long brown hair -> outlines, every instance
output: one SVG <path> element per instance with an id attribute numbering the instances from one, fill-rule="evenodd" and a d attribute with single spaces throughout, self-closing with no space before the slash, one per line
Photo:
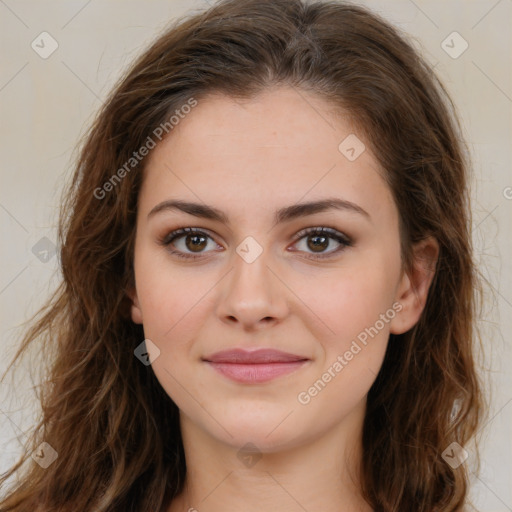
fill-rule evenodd
<path id="1" fill-rule="evenodd" d="M 35 316 L 15 360 L 33 343 L 39 343 L 51 364 L 41 392 L 42 416 L 20 461 L 0 480 L 2 484 L 28 461 L 29 466 L 0 504 L 0 511 L 161 511 L 183 488 L 186 471 L 177 407 L 147 367 L 134 356 L 134 349 L 144 340 L 143 328 L 130 320 L 126 291 L 134 284 L 133 255 L 137 201 L 145 160 L 133 162 L 133 153 L 156 136 L 174 112 L 214 91 L 236 98 L 249 98 L 268 87 L 281 83 L 315 93 L 353 118 L 384 169 L 399 212 L 403 263 L 410 269 L 413 244 L 431 235 L 439 241 L 440 256 L 425 308 L 417 325 L 403 335 L 391 336 L 383 366 L 369 392 L 363 434 L 362 493 L 376 511 L 461 511 L 467 499 L 469 478 L 466 463 L 453 470 L 441 455 L 453 441 L 463 446 L 473 439 L 481 421 L 483 398 L 475 360 L 478 275 L 474 264 L 471 242 L 471 217 L 468 188 L 468 159 L 453 104 L 438 78 L 398 30 L 363 7 L 332 1 L 271 0 L 223 0 L 203 12 L 175 21 L 123 76 L 99 112 L 82 147 L 74 174 L 64 197 L 58 232 L 63 280 L 51 299 Z M 56 460 L 44 470 L 29 457 L 44 440 L 59 454 Z"/>

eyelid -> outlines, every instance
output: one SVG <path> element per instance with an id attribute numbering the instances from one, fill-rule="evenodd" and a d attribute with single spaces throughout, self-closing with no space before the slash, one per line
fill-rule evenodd
<path id="1" fill-rule="evenodd" d="M 334 238 L 338 238 L 342 239 L 345 243 L 349 244 L 352 242 L 350 237 L 349 237 L 342 232 L 335 228 L 330 227 L 326 225 L 321 226 L 314 226 L 303 229 L 296 233 L 294 237 L 295 241 L 302 238 L 307 235 L 312 234 L 326 234 L 331 236 Z"/>
<path id="2" fill-rule="evenodd" d="M 169 232 L 160 239 L 160 243 L 167 244 L 179 237 L 189 234 L 204 234 L 209 236 L 213 241 L 214 237 L 212 232 L 207 229 L 203 228 L 191 227 L 181 227 L 183 228 L 178 228 Z"/>

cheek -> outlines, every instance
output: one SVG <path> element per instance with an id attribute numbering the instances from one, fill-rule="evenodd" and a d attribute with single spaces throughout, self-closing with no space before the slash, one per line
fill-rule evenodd
<path id="1" fill-rule="evenodd" d="M 393 304 L 395 285 L 394 277 L 395 269 L 374 262 L 368 265 L 362 264 L 348 266 L 335 274 L 331 273 L 322 275 L 316 274 L 314 280 L 300 286 L 297 294 L 302 299 L 303 303 L 316 314 L 308 316 L 316 322 L 310 326 L 318 335 L 318 339 L 338 348 L 340 344 L 349 342 L 366 329 L 374 325 L 379 319 L 381 314 L 385 314 Z"/>
<path id="2" fill-rule="evenodd" d="M 345 274 L 341 271 L 335 279 L 326 277 L 322 287 L 322 280 L 318 281 L 319 287 L 312 290 L 305 302 L 314 305 L 313 309 L 323 322 L 316 322 L 315 331 L 310 327 L 319 343 L 318 360 L 320 364 L 314 375 L 303 387 L 297 397 L 299 403 L 306 406 L 311 415 L 323 415 L 326 420 L 335 422 L 350 412 L 368 392 L 382 365 L 389 337 L 390 322 L 397 312 L 392 308 L 394 287 L 393 270 L 374 264 L 373 267 L 363 265 L 359 268 L 353 267 Z M 326 404 L 336 404 L 336 407 L 326 407 Z"/>
<path id="3" fill-rule="evenodd" d="M 142 250 L 135 266 L 135 271 L 137 282 L 137 293 L 143 316 L 144 331 L 147 338 L 154 339 L 159 345 L 163 345 L 170 339 L 183 339 L 178 334 L 191 325 L 191 319 L 201 308 L 201 303 L 208 298 L 208 290 L 212 287 L 207 278 L 201 279 L 194 270 L 186 270 L 170 263 L 165 252 L 157 254 Z"/>

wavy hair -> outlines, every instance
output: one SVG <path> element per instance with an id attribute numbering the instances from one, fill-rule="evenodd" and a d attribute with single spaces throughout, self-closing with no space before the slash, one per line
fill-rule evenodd
<path id="1" fill-rule="evenodd" d="M 483 397 L 475 356 L 479 282 L 471 242 L 471 213 L 468 187 L 469 159 L 454 105 L 439 79 L 402 33 L 368 9 L 345 2 L 288 0 L 222 0 L 206 10 L 175 20 L 132 65 L 118 82 L 97 115 L 81 145 L 74 172 L 63 196 L 58 232 L 62 281 L 50 299 L 34 316 L 14 360 L 32 346 L 41 347 L 48 365 L 40 397 L 42 414 L 19 461 L 1 478 L 0 483 L 25 470 L 0 503 L 0 512 L 69 511 L 122 512 L 165 509 L 184 486 L 186 467 L 177 407 L 160 385 L 151 368 L 134 358 L 134 350 L 145 337 L 141 326 L 131 322 L 127 290 L 134 285 L 133 256 L 137 202 L 145 159 L 127 169 L 126 163 L 170 116 L 193 98 L 199 101 L 209 93 L 220 92 L 234 98 L 250 98 L 267 88 L 282 84 L 319 95 L 354 121 L 381 165 L 399 211 L 402 258 L 406 269 L 411 269 L 413 244 L 431 235 L 441 247 L 435 275 L 420 321 L 408 332 L 391 337 L 382 367 L 368 394 L 363 433 L 361 492 L 375 512 L 446 512 L 463 510 L 468 498 L 469 475 L 465 463 L 453 470 L 441 454 L 454 441 L 464 446 L 474 438 L 483 417 Z M 44 470 L 29 457 L 44 440 L 58 452 L 58 458 Z"/>

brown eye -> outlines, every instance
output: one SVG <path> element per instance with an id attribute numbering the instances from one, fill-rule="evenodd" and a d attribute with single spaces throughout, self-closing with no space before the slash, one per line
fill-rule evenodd
<path id="1" fill-rule="evenodd" d="M 338 253 L 347 247 L 352 245 L 352 240 L 342 233 L 332 228 L 324 227 L 319 227 L 315 228 L 310 228 L 303 230 L 297 234 L 296 239 L 297 240 L 296 244 L 306 238 L 305 249 L 299 248 L 299 251 L 314 255 L 305 257 L 318 258 L 326 258 Z M 333 245 L 334 241 L 334 250 L 326 250 Z"/>
<path id="2" fill-rule="evenodd" d="M 210 240 L 213 244 L 213 248 L 219 247 L 215 243 L 210 235 L 196 228 L 181 228 L 170 233 L 165 238 L 161 240 L 161 244 L 167 247 L 170 252 L 175 255 L 182 258 L 189 258 L 194 259 L 206 255 L 209 251 L 205 250 L 207 247 Z"/>

